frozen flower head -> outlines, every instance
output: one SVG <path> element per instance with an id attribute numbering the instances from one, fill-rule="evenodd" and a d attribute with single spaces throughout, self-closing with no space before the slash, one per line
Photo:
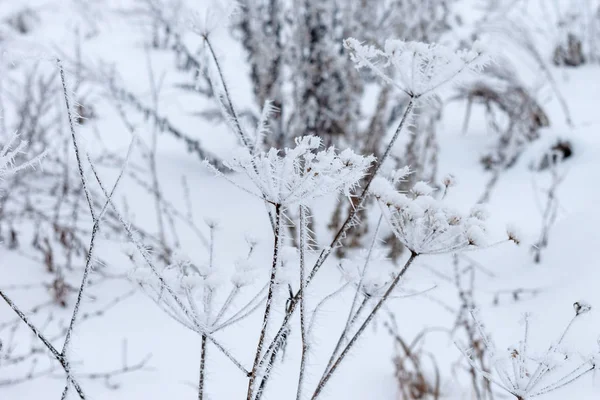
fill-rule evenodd
<path id="1" fill-rule="evenodd" d="M 474 361 L 468 351 L 464 352 L 471 366 L 486 378 L 520 400 L 527 400 L 541 396 L 561 388 L 577 380 L 598 367 L 596 356 L 592 356 L 582 361 L 570 356 L 565 350 L 563 344 L 564 339 L 578 317 L 592 308 L 586 303 L 578 302 L 574 304 L 575 315 L 567 325 L 558 339 L 549 346 L 545 352 L 539 355 L 532 354 L 532 347 L 535 343 L 529 343 L 529 315 L 524 318 L 525 327 L 523 339 L 516 345 L 510 347 L 504 351 L 498 351 L 493 341 L 485 331 L 480 319 L 476 312 L 472 312 L 475 324 L 491 358 L 490 371 L 482 371 L 478 363 Z"/>
<path id="2" fill-rule="evenodd" d="M 416 254 L 437 254 L 451 252 L 456 252 L 469 248 L 485 245 L 485 223 L 486 215 L 481 208 L 474 208 L 469 215 L 463 215 L 445 206 L 442 201 L 434 197 L 434 189 L 424 182 L 419 182 L 406 194 L 398 192 L 387 179 L 378 177 L 374 179 L 371 185 L 371 192 L 378 200 L 396 237 L 408 248 Z"/>
<path id="3" fill-rule="evenodd" d="M 252 285 L 258 277 L 259 271 L 255 264 L 246 259 L 239 259 L 235 264 L 235 269 L 231 277 L 231 283 L 238 289 L 243 287 Z"/>
<path id="4" fill-rule="evenodd" d="M 386 40 L 383 50 L 363 44 L 355 38 L 347 38 L 343 44 L 350 52 L 351 58 L 356 64 L 357 68 L 367 67 L 385 81 L 397 87 L 414 98 L 418 98 L 435 94 L 435 90 L 448 83 L 457 83 L 482 70 L 489 61 L 489 57 L 483 52 L 479 43 L 475 43 L 471 50 L 463 50 L 455 51 L 443 45 L 397 40 Z M 385 72 L 386 69 L 391 69 L 390 73 Z"/>
<path id="5" fill-rule="evenodd" d="M 163 259 L 153 258 L 150 252 L 144 249 L 137 251 L 144 254 L 141 260 L 132 256 L 134 267 L 128 275 L 156 304 L 172 318 L 189 329 L 198 333 L 203 333 L 207 330 L 212 333 L 247 318 L 252 313 L 247 311 L 261 301 L 260 295 L 266 288 L 261 289 L 248 301 L 244 301 L 239 304 L 235 303 L 242 293 L 255 289 L 254 285 L 261 275 L 260 263 L 254 262 L 252 245 L 247 255 L 236 260 L 232 269 L 216 264 L 212 249 L 205 262 L 195 263 L 182 253 L 177 252 L 169 259 L 169 263 L 163 263 Z M 128 254 L 131 249 L 125 249 Z"/>
<path id="6" fill-rule="evenodd" d="M 283 152 L 273 148 L 268 151 L 252 155 L 245 149 L 238 151 L 226 165 L 234 171 L 246 174 L 259 191 L 256 195 L 272 203 L 287 206 L 304 203 L 310 200 L 324 195 L 341 192 L 348 196 L 364 175 L 366 171 L 374 160 L 372 156 L 365 157 L 357 155 L 350 149 L 337 153 L 333 147 L 317 152 L 321 144 L 321 139 L 315 136 L 304 136 L 296 139 L 294 148 L 286 148 Z"/>
<path id="7" fill-rule="evenodd" d="M 189 12 L 188 21 L 189 28 L 195 33 L 201 36 L 205 36 L 222 26 L 226 26 L 230 18 L 236 13 L 239 8 L 239 4 L 235 1 L 231 0 L 208 0 L 203 3 L 202 9 Z"/>
<path id="8" fill-rule="evenodd" d="M 339 267 L 342 273 L 343 278 L 349 283 L 357 288 L 367 297 L 376 297 L 383 295 L 394 275 L 394 265 L 387 256 L 387 250 L 375 247 L 369 250 L 363 249 L 351 258 L 341 260 Z"/>
<path id="9" fill-rule="evenodd" d="M 522 241 L 522 236 L 517 226 L 512 224 L 507 226 L 506 231 L 508 239 L 517 245 L 520 245 Z"/>

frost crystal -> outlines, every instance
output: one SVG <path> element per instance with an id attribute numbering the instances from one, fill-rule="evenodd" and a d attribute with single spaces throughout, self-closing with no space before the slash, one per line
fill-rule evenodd
<path id="1" fill-rule="evenodd" d="M 0 179 L 1 179 L 8 175 L 12 174 L 29 167 L 33 167 L 36 162 L 40 162 L 45 155 L 44 153 L 32 159 L 19 164 L 16 163 L 16 160 L 19 155 L 25 154 L 25 149 L 29 142 L 19 140 L 19 135 L 13 134 L 8 140 L 0 149 Z"/>
<path id="2" fill-rule="evenodd" d="M 261 193 L 256 195 L 274 204 L 278 204 L 287 206 L 301 204 L 318 197 L 333 193 L 341 192 L 349 196 L 352 190 L 358 183 L 374 160 L 372 156 L 364 157 L 356 154 L 349 148 L 337 154 L 333 147 L 317 152 L 316 151 L 321 145 L 321 139 L 315 136 L 307 136 L 296 139 L 296 148 L 287 148 L 282 152 L 273 148 L 268 151 L 252 155 L 245 149 L 240 149 L 226 165 L 234 171 L 245 173 Z"/>
<path id="3" fill-rule="evenodd" d="M 455 51 L 443 45 L 397 40 L 386 40 L 383 50 L 363 44 L 354 38 L 347 38 L 344 43 L 345 47 L 351 52 L 351 57 L 357 68 L 367 67 L 385 81 L 395 86 L 415 98 L 432 95 L 439 88 L 448 83 L 459 83 L 475 73 L 480 73 L 490 60 L 488 56 L 482 52 L 478 43 L 474 44 L 472 49 Z M 391 74 L 384 72 L 384 68 L 392 68 Z"/>
<path id="4" fill-rule="evenodd" d="M 442 201 L 432 197 L 433 189 L 423 182 L 418 182 L 408 194 L 399 193 L 387 179 L 378 177 L 373 180 L 371 187 L 371 192 L 379 201 L 395 235 L 406 247 L 418 254 L 435 254 L 460 251 L 467 248 L 485 245 L 486 239 L 485 234 L 486 228 L 484 223 L 485 213 L 479 208 L 474 209 L 469 216 L 465 216 L 445 206 Z"/>

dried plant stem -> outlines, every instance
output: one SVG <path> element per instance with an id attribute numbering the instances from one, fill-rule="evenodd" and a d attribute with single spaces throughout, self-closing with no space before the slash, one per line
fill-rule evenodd
<path id="1" fill-rule="evenodd" d="M 274 291 L 276 283 L 276 275 L 278 267 L 279 257 L 279 250 L 281 238 L 281 228 L 282 206 L 278 203 L 275 207 L 275 218 L 274 245 L 272 266 L 270 279 L 265 309 L 262 326 L 256 350 L 253 366 L 249 376 L 249 379 L 247 395 L 247 400 L 252 400 L 254 385 L 258 372 L 259 363 L 261 359 L 262 351 L 269 321 Z"/>
<path id="2" fill-rule="evenodd" d="M 161 205 L 161 193 L 158 177 L 157 161 L 156 160 L 157 147 L 158 126 L 154 123 L 151 134 L 151 146 L 148 153 L 148 159 L 151 173 L 153 193 L 154 195 L 158 231 L 161 242 L 166 244 L 165 230 Z M 149 79 L 151 90 L 152 104 L 156 115 L 159 115 L 159 97 L 160 85 L 163 79 L 156 83 L 154 71 L 150 57 L 149 51 L 147 49 L 146 55 Z"/>
<path id="3" fill-rule="evenodd" d="M 208 48 L 216 67 L 219 78 L 224 91 L 225 98 L 233 121 L 235 130 L 244 145 L 252 155 L 255 153 L 256 149 L 243 130 L 237 113 L 234 106 L 221 66 L 208 36 L 206 33 L 203 38 Z M 276 228 L 274 218 L 269 208 L 268 200 L 264 199 L 266 207 L 272 229 L 274 232 Z M 258 169 L 255 165 L 254 168 L 258 174 Z"/>
<path id="4" fill-rule="evenodd" d="M 68 359 L 68 352 L 70 343 L 79 312 L 83 295 L 88 283 L 95 246 L 95 242 L 100 226 L 101 220 L 108 206 L 108 202 L 113 195 L 123 175 L 133 147 L 134 140 L 131 141 L 124 164 L 116 181 L 112 188 L 107 200 L 99 214 L 95 215 L 87 187 L 87 181 L 83 172 L 83 166 L 81 162 L 80 152 L 78 144 L 70 106 L 64 70 L 60 61 L 61 60 L 57 60 L 63 91 L 68 120 L 72 136 L 73 144 L 81 180 L 89 207 L 91 216 L 94 223 L 92 230 L 89 248 L 87 254 L 86 263 L 70 322 L 69 326 L 67 330 L 61 354 L 63 358 Z M 62 399 L 66 399 L 69 388 L 69 378 L 62 395 Z"/>
<path id="5" fill-rule="evenodd" d="M 345 340 L 352 326 L 368 302 L 369 298 L 365 297 L 363 301 L 357 309 L 356 308 L 359 296 L 362 294 L 362 287 L 374 246 L 377 240 L 378 233 L 383 219 L 383 213 L 379 219 L 368 252 L 360 279 L 358 283 L 350 310 L 347 319 L 345 326 L 332 353 L 325 370 L 328 371 L 331 367 L 333 362 Z"/>
<path id="6" fill-rule="evenodd" d="M 204 398 L 205 368 L 206 370 L 206 360 L 207 340 L 206 335 L 202 335 L 201 347 L 200 366 L 199 376 L 198 393 L 198 399 L 203 400 Z"/>
<path id="7" fill-rule="evenodd" d="M 266 298 L 267 294 L 263 294 L 268 288 L 268 283 L 266 283 L 256 294 L 252 299 L 232 316 L 225 321 L 221 324 L 214 327 L 211 331 L 212 334 L 227 327 L 235 324 L 248 316 L 258 309 L 259 307 Z"/>
<path id="8" fill-rule="evenodd" d="M 254 153 L 254 148 L 252 143 L 246 136 L 243 130 L 237 113 L 235 110 L 229 91 L 228 87 L 224 78 L 224 75 L 217 56 L 209 39 L 208 34 L 204 34 L 203 38 L 208 48 L 212 58 L 215 64 L 225 95 L 234 125 L 235 125 L 235 129 L 245 147 L 252 153 Z"/>
<path id="9" fill-rule="evenodd" d="M 302 396 L 303 383 L 305 374 L 306 362 L 308 347 L 307 339 L 306 320 L 305 299 L 303 295 L 300 299 L 300 318 L 301 340 L 302 344 L 301 353 L 301 360 L 298 381 L 296 400 L 300 400 Z M 305 258 L 307 221 L 306 220 L 306 209 L 302 204 L 299 208 L 300 240 L 300 264 L 299 268 L 300 272 L 300 286 L 301 290 L 305 291 Z"/>
<path id="10" fill-rule="evenodd" d="M 352 226 L 352 222 L 361 208 L 367 196 L 369 187 L 383 164 L 389 156 L 394 145 L 407 122 L 412 113 L 414 107 L 415 99 L 411 98 L 397 128 L 384 153 L 379 160 L 374 170 L 368 177 L 364 188 L 350 212 L 348 216 L 336 234 L 330 245 L 321 252 L 307 279 L 307 285 L 314 277 L 331 253 L 333 249 L 346 234 Z"/>
<path id="11" fill-rule="evenodd" d="M 31 330 L 35 335 L 51 353 L 56 360 L 60 363 L 67 376 L 67 378 L 70 383 L 75 389 L 80 399 L 85 400 L 86 397 L 80 385 L 71 374 L 70 366 L 68 361 L 50 342 L 39 330 L 25 315 L 11 299 L 0 289 L 0 295 L 18 316 Z"/>
<path id="12" fill-rule="evenodd" d="M 69 122 L 69 126 L 73 142 L 75 143 L 77 142 L 76 133 L 74 127 L 69 98 L 66 83 L 64 69 L 61 60 L 57 59 L 57 63 L 59 70 L 63 91 L 67 112 Z M 95 218 L 95 214 L 91 197 L 87 183 L 84 176 L 83 166 L 78 146 L 75 146 L 75 153 L 81 179 L 82 179 L 82 185 L 91 215 L 94 220 Z"/>
<path id="13" fill-rule="evenodd" d="M 386 291 L 354 335 L 343 350 L 340 355 L 332 365 L 331 367 L 321 379 L 312 397 L 313 400 L 317 399 L 333 374 L 341 364 L 344 359 L 348 354 L 350 350 L 373 319 L 378 311 L 390 296 L 403 276 L 419 254 L 411 252 L 411 255 L 401 270 L 394 279 Z"/>

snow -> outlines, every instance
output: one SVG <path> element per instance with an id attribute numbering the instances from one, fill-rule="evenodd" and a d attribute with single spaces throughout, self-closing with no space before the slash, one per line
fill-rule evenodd
<path id="1" fill-rule="evenodd" d="M 446 190 L 433 190 L 434 182 L 418 182 L 408 193 L 401 193 L 385 178 L 375 178 L 369 190 L 378 197 L 393 225 L 382 228 L 381 237 L 390 230 L 415 252 L 438 253 L 459 247 L 482 247 L 500 241 L 504 243 L 467 254 L 494 275 L 478 274 L 476 295 L 485 329 L 501 350 L 520 342 L 523 329 L 517 322 L 520 315 L 531 311 L 530 338 L 531 354 L 544 354 L 573 315 L 573 304 L 577 301 L 582 315 L 562 343 L 579 363 L 598 356 L 600 290 L 598 256 L 600 143 L 598 105 L 600 66 L 592 64 L 575 69 L 551 69 L 561 93 L 567 99 L 574 126 L 567 125 L 557 97 L 547 88 L 540 95 L 553 122 L 542 130 L 542 139 L 528 146 L 515 165 L 502 174 L 485 209 L 475 205 L 490 177 L 479 164 L 479 157 L 495 142 L 475 109 L 467 135 L 461 132 L 466 105 L 458 102 L 447 105 L 439 130 L 439 172 Z M 200 302 L 206 289 L 214 290 L 213 318 L 233 288 L 241 290 L 232 303 L 234 308 L 249 302 L 267 279 L 272 259 L 273 233 L 263 199 L 293 207 L 310 202 L 318 251 L 328 246 L 332 233 L 328 230 L 334 193 L 349 194 L 375 159 L 357 155 L 350 149 L 321 149 L 316 137 L 297 140 L 297 148 L 253 154 L 239 146 L 227 127 L 190 116 L 188 111 L 212 106 L 191 95 L 178 95 L 167 88 L 180 79 L 170 55 L 157 50 L 148 56 L 158 74 L 164 74 L 165 89 L 159 109 L 193 134 L 213 153 L 227 160 L 236 174 L 215 176 L 178 142 L 166 134 L 158 135 L 159 181 L 168 198 L 183 214 L 188 207 L 180 178 L 185 175 L 196 222 L 208 242 L 211 226 L 218 222 L 213 246 L 218 273 L 208 265 L 208 248 L 186 225 L 179 223 L 181 252 L 167 278 L 181 293 L 194 288 Z M 123 339 L 127 341 L 128 360 L 134 362 L 152 354 L 146 369 L 113 379 L 120 384 L 115 391 L 99 380 L 82 380 L 92 399 L 136 399 L 196 398 L 201 336 L 167 316 L 144 291 L 138 290 L 100 318 L 82 323 L 73 339 L 72 352 L 77 373 L 109 371 L 121 365 Z M 418 258 L 401 283 L 401 289 L 386 307 L 397 316 L 404 338 L 411 341 L 423 327 L 452 326 L 455 318 L 434 300 L 457 307 L 455 287 L 428 268 L 452 276 L 452 256 L 434 255 Z M 368 329 L 326 389 L 323 398 L 398 400 L 393 363 L 394 343 L 383 327 L 383 312 Z M 134 6 L 129 0 L 114 0 L 103 3 L 90 1 L 84 9 L 101 33 L 86 42 L 83 58 L 88 61 L 112 63 L 126 86 L 150 103 L 145 50 L 141 47 L 141 31 L 126 19 L 117 18 L 107 10 Z M 27 63 L 42 59 L 43 68 L 54 69 L 53 56 L 72 52 L 73 26 L 91 29 L 84 14 L 74 12 L 70 2 L 25 1 L 34 9 L 40 9 L 40 23 L 29 36 L 2 38 L 3 59 Z M 155 283 L 155 275 L 144 266 L 135 246 L 102 238 L 96 251 L 115 273 L 131 278 L 108 280 L 83 301 L 84 310 L 90 310 L 141 283 Z M 550 174 L 529 168 L 558 137 L 573 142 L 573 156 L 558 166 L 567 176 L 556 192 L 561 206 L 539 264 L 532 262 L 531 247 L 538 239 L 543 213 L 535 199 L 551 183 Z M 317 384 L 335 341 L 345 322 L 354 292 L 347 287 L 320 307 L 315 315 L 306 385 L 311 388 Z M 98 99 L 98 119 L 79 128 L 84 148 L 93 153 L 99 146 L 94 134 L 98 132 L 104 145 L 124 156 L 130 137 L 112 108 L 94 89 L 91 96 Z M 215 347 L 208 349 L 207 389 L 213 399 L 236 399 L 245 397 L 247 379 Z M 462 357 L 458 348 L 442 332 L 427 336 L 426 346 L 442 367 L 444 399 L 469 399 L 469 378 L 453 378 L 449 366 Z M 237 42 L 224 35 L 216 37 L 215 46 L 235 99 L 242 104 L 251 104 L 243 51 Z M 330 257 L 309 290 L 308 308 L 349 281 L 357 285 L 356 268 L 364 268 L 364 252 L 339 267 L 340 260 Z M 51 283 L 51 276 L 29 255 L 1 248 L 0 288 L 40 281 Z M 396 67 L 415 61 L 406 52 L 420 49 L 429 54 L 440 49 L 394 40 L 379 50 L 352 39 L 345 44 L 353 50 L 359 66 L 378 65 L 371 59 L 379 57 Z M 219 331 L 219 340 L 246 366 L 251 365 L 262 317 L 260 311 L 236 325 Z M 274 371 L 266 399 L 294 398 L 301 339 L 298 334 L 290 336 L 282 365 Z M 127 176 L 118 193 L 118 208 L 127 199 L 126 219 L 151 231 L 157 230 L 151 197 Z M 58 368 L 54 373 L 23 384 L 0 387 L 0 399 L 60 398 L 65 379 Z M 477 44 L 470 52 L 441 52 L 453 69 L 438 82 L 408 75 L 401 89 L 420 95 L 453 78 L 482 51 Z M 287 285 L 296 281 L 298 248 L 284 245 L 280 258 L 284 264 L 273 302 L 276 318 L 283 318 L 289 293 Z M 376 249 L 363 290 L 376 298 L 398 266 Z M 596 378 L 590 374 L 569 386 L 544 395 L 543 399 L 597 399 L 600 392 Z M 49 298 L 47 290 L 7 290 L 25 309 Z M 217 17 L 193 16 L 198 32 L 214 31 L 231 10 L 225 6 Z M 514 302 L 510 294 L 494 305 L 497 293 L 520 289 L 537 291 Z M 543 361 L 551 367 L 564 359 L 562 353 L 550 353 Z M 15 318 L 11 309 L 1 303 L 0 322 Z M 428 247 L 433 230 L 445 246 Z M 72 310 L 56 308 L 56 319 L 68 319 Z M 259 121 L 254 136 L 269 134 L 265 123 Z M 12 153 L 2 150 L 0 165 L 10 164 Z M 115 172 L 103 167 L 104 182 L 112 182 Z M 3 16 L 17 8 L 13 2 L 4 2 Z M 406 168 L 394 174 L 393 183 L 408 176 Z M 513 56 L 525 76 L 530 66 Z M 412 236 L 404 236 L 408 225 L 418 223 L 422 230 L 411 228 Z M 319 253 L 308 252 L 307 266 L 314 263 Z M 184 274 L 192 259 L 198 274 Z M 147 127 L 141 118 L 131 117 L 143 132 Z M 0 363 L 0 382 L 9 375 Z M 31 340 L 29 332 L 21 334 L 26 347 Z M 479 58 L 469 73 L 486 63 Z M 275 110 L 265 105 L 264 119 Z M 305 176 L 309 164 L 313 174 L 309 181 Z M 67 69 L 68 80 L 74 81 L 73 71 Z M 433 287 L 424 295 L 409 295 Z M 508 351 L 497 355 L 505 363 Z"/>

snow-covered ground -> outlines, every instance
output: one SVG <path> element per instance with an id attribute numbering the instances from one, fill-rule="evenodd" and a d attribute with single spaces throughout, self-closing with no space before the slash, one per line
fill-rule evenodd
<path id="1" fill-rule="evenodd" d="M 518 341 L 523 333 L 522 314 L 532 312 L 530 344 L 540 354 L 557 338 L 573 315 L 573 303 L 581 300 L 600 307 L 600 268 L 598 264 L 600 180 L 600 65 L 586 65 L 571 69 L 550 68 L 559 90 L 566 100 L 574 123 L 569 127 L 555 93 L 547 87 L 540 97 L 552 124 L 541 130 L 541 138 L 527 148 L 514 166 L 502 173 L 487 205 L 491 218 L 490 242 L 502 239 L 507 223 L 516 226 L 521 233 L 521 246 L 509 242 L 467 254 L 490 273 L 478 273 L 475 295 L 486 328 L 501 350 Z M 152 354 L 144 369 L 113 378 L 119 389 L 108 388 L 102 380 L 82 380 L 90 399 L 183 399 L 196 397 L 201 337 L 173 321 L 140 290 L 102 316 L 83 323 L 73 339 L 72 358 L 83 362 L 75 366 L 76 373 L 107 371 L 120 367 L 122 341 L 126 340 L 131 363 Z M 263 202 L 213 174 L 171 136 L 162 133 L 158 140 L 158 169 L 161 188 L 170 202 L 182 210 L 187 207 L 181 177 L 187 180 L 196 223 L 201 226 L 206 218 L 219 222 L 215 237 L 215 262 L 227 270 L 246 250 L 245 240 L 248 233 L 259 241 L 254 259 L 267 275 L 272 253 L 272 234 Z M 143 29 L 114 11 L 131 4 L 125 0 L 92 3 L 85 16 L 97 23 L 100 33 L 83 45 L 83 63 L 113 62 L 128 89 L 149 101 L 148 56 L 156 76 L 166 74 L 159 108 L 216 154 L 226 156 L 236 145 L 235 137 L 224 127 L 186 114 L 207 106 L 168 87 L 179 79 L 171 54 L 155 50 L 148 55 L 141 44 Z M 496 140 L 488 135 L 480 109 L 475 108 L 468 132 L 462 133 L 465 103 L 455 102 L 446 107 L 439 129 L 439 174 L 453 173 L 459 184 L 448 193 L 447 203 L 466 211 L 478 201 L 492 175 L 481 168 L 480 157 Z M 392 299 L 387 310 L 395 315 L 402 337 L 409 341 L 425 327 L 452 327 L 455 317 L 438 303 L 458 307 L 456 288 L 431 270 L 452 275 L 452 256 L 419 257 L 402 283 L 405 293 L 425 293 Z M 326 390 L 323 398 L 397 400 L 398 394 L 393 362 L 394 342 L 384 327 L 385 313 L 365 333 Z M 54 55 L 73 54 L 73 28 L 89 24 L 68 1 L 25 0 L 40 16 L 31 34 L 0 43 L 5 61 L 12 58 L 24 63 L 40 60 L 44 68 L 53 68 Z M 567 176 L 556 192 L 559 203 L 558 216 L 539 264 L 533 262 L 531 247 L 541 230 L 545 188 L 550 184 L 550 172 L 534 172 L 529 166 L 559 137 L 573 143 L 573 156 L 556 167 Z M 316 332 L 307 370 L 307 388 L 315 387 L 344 321 L 354 293 L 347 291 L 327 303 L 316 316 Z M 436 357 L 442 376 L 442 399 L 471 399 L 469 377 L 463 370 L 453 376 L 451 366 L 463 356 L 445 332 L 428 334 L 424 347 Z M 98 96 L 95 105 L 97 118 L 79 128 L 84 147 L 93 153 L 98 134 L 105 146 L 124 156 L 131 137 L 113 108 Z M 236 399 L 245 397 L 247 380 L 221 353 L 209 347 L 206 387 L 211 399 Z M 218 38 L 216 47 L 234 98 L 240 104 L 251 104 L 245 56 L 239 44 L 225 36 Z M 294 399 L 301 345 L 299 335 L 291 335 L 283 363 L 273 373 L 266 399 Z M 48 279 L 44 269 L 21 254 L 0 247 L 0 288 Z M 240 325 L 219 333 L 219 340 L 245 365 L 252 364 L 261 318 L 260 311 Z M 594 309 L 574 326 L 563 343 L 575 359 L 599 352 L 600 316 Z M 53 375 L 0 388 L 0 399 L 58 399 L 65 383 L 59 369 Z M 129 219 L 151 231 L 156 230 L 153 199 L 126 177 L 115 196 L 127 199 Z M 544 399 L 600 399 L 600 387 L 593 372 L 564 389 L 545 395 Z M 325 264 L 309 294 L 309 307 L 344 283 L 333 257 Z M 96 249 L 113 273 L 127 273 L 133 267 L 123 252 L 125 246 L 103 238 Z M 328 245 L 332 232 L 327 229 L 333 200 L 329 197 L 314 202 L 317 244 Z M 100 303 L 109 301 L 119 293 L 126 293 L 133 287 L 128 279 L 116 279 L 103 284 L 92 293 Z M 183 231 L 181 247 L 190 258 L 204 259 L 208 251 L 190 231 Z M 41 290 L 7 292 L 25 309 L 47 295 Z M 283 317 L 288 290 L 283 285 L 277 290 L 274 313 Z M 20 1 L 0 1 L 1 18 L 22 6 Z M 15 318 L 10 308 L 1 304 L 0 321 Z M 515 301 L 511 293 L 520 289 L 536 291 Z M 57 317 L 69 318 L 71 308 L 54 310 Z M 247 180 L 241 175 L 232 178 L 249 188 Z M 0 364 L 0 381 L 10 378 Z M 114 171 L 104 171 L 107 182 L 114 177 Z M 24 342 L 30 342 L 32 336 L 22 333 Z M 522 65 L 524 77 L 532 66 Z M 309 259 L 314 261 L 319 253 L 310 253 Z M 497 293 L 506 291 L 495 305 Z M 75 79 L 68 69 L 67 79 Z"/>

